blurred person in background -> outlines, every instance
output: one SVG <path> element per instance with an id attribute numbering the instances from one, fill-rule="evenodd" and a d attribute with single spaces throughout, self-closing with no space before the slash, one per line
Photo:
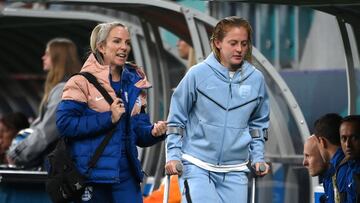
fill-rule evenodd
<path id="1" fill-rule="evenodd" d="M 195 52 L 192 46 L 190 45 L 185 41 L 181 39 L 180 38 L 177 42 L 176 46 L 177 46 L 178 53 L 181 59 L 187 60 L 187 70 L 191 68 L 192 66 L 196 64 Z"/>
<path id="2" fill-rule="evenodd" d="M 342 149 L 345 155 L 348 160 L 348 167 L 346 179 L 347 190 L 346 193 L 346 203 L 360 203 L 360 115 L 350 115 L 343 118 L 341 122 L 340 131 L 340 137 Z"/>
<path id="3" fill-rule="evenodd" d="M 310 135 L 312 136 L 308 137 L 306 141 L 305 141 L 303 154 L 304 154 L 303 164 L 307 169 L 311 177 L 312 176 L 313 177 L 322 175 L 327 169 L 330 165 L 324 161 L 319 150 L 316 136 L 314 135 Z"/>
<path id="4" fill-rule="evenodd" d="M 8 152 L 9 161 L 17 165 L 21 165 L 27 167 L 39 166 L 43 163 L 45 155 L 53 149 L 54 145 L 59 137 L 59 132 L 56 126 L 56 110 L 61 98 L 62 92 L 66 81 L 75 73 L 79 72 L 81 67 L 76 46 L 71 40 L 64 38 L 54 38 L 48 42 L 42 59 L 43 63 L 43 70 L 47 72 L 44 90 L 44 94 L 39 109 L 39 115 L 31 125 L 28 132 L 31 132 L 25 139 L 21 141 Z"/>
<path id="5" fill-rule="evenodd" d="M 345 193 L 347 185 L 346 184 L 346 172 L 348 167 L 346 163 L 345 156 L 341 148 L 340 138 L 339 134 L 339 130 L 342 118 L 341 116 L 335 113 L 330 113 L 321 117 L 315 122 L 314 129 L 314 133 L 317 139 L 318 143 L 319 150 L 321 154 L 324 161 L 329 164 L 328 169 L 322 174 L 321 179 L 324 188 L 325 194 L 324 198 L 325 198 L 327 203 L 343 202 L 344 200 L 340 201 L 342 193 Z"/>
<path id="6" fill-rule="evenodd" d="M 324 160 L 321 154 L 319 149 L 317 137 L 314 135 L 310 135 L 306 140 L 304 144 L 303 155 L 304 156 L 303 161 L 303 166 L 307 169 L 310 176 L 314 177 L 319 176 L 319 180 L 321 180 L 326 171 L 330 166 L 330 164 Z M 326 194 L 322 192 L 322 194 L 316 202 L 325 203 L 327 202 Z"/>
<path id="7" fill-rule="evenodd" d="M 14 112 L 16 113 L 10 113 L 3 115 L 0 119 L 0 163 L 3 164 L 8 164 L 8 161 L 6 157 L 6 153 L 9 148 L 10 147 L 13 140 L 16 136 L 19 131 L 21 130 L 29 127 L 29 123 L 27 118 L 24 114 L 19 112 Z"/>

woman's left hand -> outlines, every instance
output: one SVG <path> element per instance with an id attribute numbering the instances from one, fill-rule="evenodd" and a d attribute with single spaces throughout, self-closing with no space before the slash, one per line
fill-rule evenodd
<path id="1" fill-rule="evenodd" d="M 166 121 L 157 121 L 159 122 L 155 123 L 153 129 L 152 128 L 151 134 L 155 137 L 161 136 L 165 134 L 167 130 L 167 125 Z"/>
<path id="2" fill-rule="evenodd" d="M 255 163 L 255 165 L 253 166 L 255 170 L 256 175 L 261 177 L 267 175 L 270 171 L 270 165 L 265 162 L 261 162 L 259 163 Z"/>

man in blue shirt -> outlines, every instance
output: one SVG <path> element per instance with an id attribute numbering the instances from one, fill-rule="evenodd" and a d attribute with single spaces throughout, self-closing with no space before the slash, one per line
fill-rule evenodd
<path id="1" fill-rule="evenodd" d="M 344 118 L 341 123 L 340 130 L 340 137 L 342 149 L 344 151 L 345 155 L 349 161 L 348 161 L 347 165 L 348 165 L 346 181 L 347 188 L 346 189 L 346 202 L 356 203 L 360 203 L 360 115 L 351 115 Z"/>
<path id="2" fill-rule="evenodd" d="M 320 176 L 328 169 L 329 165 L 328 163 L 324 162 L 323 158 L 321 156 L 317 143 L 317 139 L 315 135 L 310 135 L 306 140 L 304 144 L 304 152 L 303 150 L 304 157 L 303 162 L 303 166 L 307 168 L 309 175 L 313 177 Z"/>
<path id="3" fill-rule="evenodd" d="M 334 113 L 324 115 L 315 122 L 315 126 L 314 133 L 317 139 L 320 153 L 326 163 L 329 163 L 329 167 L 322 175 L 322 180 L 326 198 L 326 203 L 336 203 L 340 202 L 340 193 L 346 191 L 346 183 L 345 179 L 347 170 L 347 164 L 341 164 L 345 156 L 341 148 L 339 132 L 340 125 L 342 117 Z"/>

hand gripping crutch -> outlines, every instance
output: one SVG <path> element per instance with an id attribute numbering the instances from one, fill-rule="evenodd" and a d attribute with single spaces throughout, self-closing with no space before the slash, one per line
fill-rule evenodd
<path id="1" fill-rule="evenodd" d="M 166 174 L 166 177 L 164 189 L 164 194 L 163 203 L 168 203 L 169 195 L 170 183 L 170 179 L 171 175 Z M 181 163 L 177 163 L 179 164 L 176 164 L 176 169 L 179 174 L 183 171 L 183 165 Z"/>
<path id="2" fill-rule="evenodd" d="M 256 187 L 256 177 L 257 177 L 255 172 L 253 173 L 252 182 L 251 197 L 251 203 L 256 203 L 255 198 L 256 200 L 256 191 L 255 193 Z M 262 172 L 264 172 L 266 170 L 266 166 L 263 164 L 262 163 L 259 167 L 259 171 Z"/>

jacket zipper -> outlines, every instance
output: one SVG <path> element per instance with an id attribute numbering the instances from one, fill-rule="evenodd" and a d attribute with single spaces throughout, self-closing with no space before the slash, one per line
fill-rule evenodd
<path id="1" fill-rule="evenodd" d="M 226 108 L 225 121 L 223 132 L 223 136 L 222 136 L 220 152 L 217 165 L 221 165 L 220 164 L 222 161 L 223 148 L 226 131 L 227 125 L 227 120 L 229 109 L 229 103 L 232 97 L 232 79 L 230 78 L 229 88 L 229 92 L 227 102 Z"/>

